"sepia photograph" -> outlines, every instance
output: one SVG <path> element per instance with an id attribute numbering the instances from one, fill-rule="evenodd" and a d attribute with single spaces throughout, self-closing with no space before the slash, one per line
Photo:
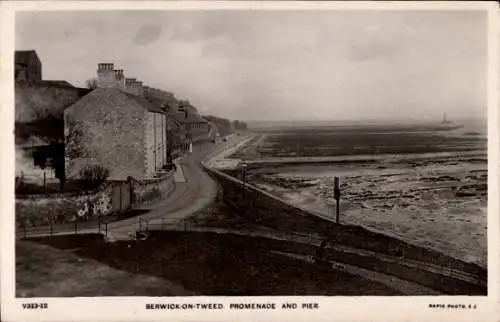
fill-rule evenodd
<path id="1" fill-rule="evenodd" d="M 488 153 L 488 117 L 491 83 L 489 60 L 489 10 L 478 10 L 319 10 L 195 10 L 182 10 L 16 10 L 13 51 L 1 53 L 12 56 L 13 119 L 14 225 L 14 297 L 26 308 L 43 309 L 48 301 L 25 301 L 38 298 L 153 297 L 144 310 L 201 309 L 197 296 L 228 297 L 235 300 L 213 305 L 213 309 L 243 310 L 318 309 L 318 300 L 271 303 L 258 298 L 321 296 L 333 300 L 340 297 L 389 297 L 434 296 L 440 300 L 426 302 L 424 308 L 458 305 L 453 312 L 474 310 L 477 302 L 443 301 L 441 296 L 490 297 L 488 255 L 498 256 L 498 241 L 489 246 Z M 188 304 L 158 300 L 163 297 L 188 299 Z M 251 303 L 239 297 L 256 297 Z"/>

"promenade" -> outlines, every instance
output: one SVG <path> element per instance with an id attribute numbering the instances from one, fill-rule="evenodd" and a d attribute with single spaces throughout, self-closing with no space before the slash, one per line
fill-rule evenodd
<path id="1" fill-rule="evenodd" d="M 142 213 L 140 217 L 147 221 L 154 219 L 176 219 L 180 221 L 190 216 L 209 205 L 217 195 L 219 185 L 200 167 L 200 162 L 218 156 L 247 140 L 248 136 L 233 135 L 228 136 L 224 142 L 212 143 L 211 141 L 195 144 L 192 152 L 175 160 L 176 168 L 174 175 L 175 189 L 168 197 L 151 204 L 147 209 L 141 209 Z M 107 223 L 106 228 L 106 234 L 109 241 L 130 239 L 130 235 L 136 232 L 139 224 L 139 216 L 134 216 L 129 218 Z M 68 224 L 60 229 L 55 228 L 51 234 L 48 227 L 38 227 L 42 233 L 30 233 L 28 237 L 41 237 L 49 235 L 67 235 L 76 233 L 72 225 Z M 89 227 L 84 223 L 79 223 L 77 233 L 81 234 L 98 233 L 103 232 L 104 228 L 94 224 Z"/>

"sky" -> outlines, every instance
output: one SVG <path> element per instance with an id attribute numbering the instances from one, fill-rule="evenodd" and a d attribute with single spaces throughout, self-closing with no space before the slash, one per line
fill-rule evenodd
<path id="1" fill-rule="evenodd" d="M 144 84 L 173 92 L 178 98 L 187 99 L 203 113 L 243 120 L 326 120 L 441 119 L 445 112 L 451 120 L 487 115 L 487 23 L 485 11 L 361 11 L 357 10 L 289 11 L 242 10 L 237 11 L 147 11 L 21 12 L 16 15 L 16 50 L 36 50 L 43 63 L 43 79 L 66 80 L 77 86 L 84 86 L 85 80 L 96 76 L 97 63 L 114 63 L 116 68 L 123 69 L 125 76 L 142 80 Z"/>

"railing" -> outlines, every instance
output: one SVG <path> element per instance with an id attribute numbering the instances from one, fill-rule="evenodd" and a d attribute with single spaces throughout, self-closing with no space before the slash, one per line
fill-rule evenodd
<path id="1" fill-rule="evenodd" d="M 74 221 L 76 222 L 65 224 L 61 224 L 55 225 L 52 223 L 47 226 L 36 226 L 28 227 L 24 224 L 16 227 L 16 237 L 20 238 L 41 237 L 46 236 L 69 235 L 73 235 L 87 233 L 97 233 L 102 234 L 107 237 L 108 233 L 108 226 L 109 222 L 90 222 L 80 221 L 82 222 Z"/>
<path id="2" fill-rule="evenodd" d="M 251 237 L 260 237 L 311 245 L 318 248 L 323 240 L 320 236 L 295 232 L 285 232 L 262 228 L 247 229 L 243 228 L 223 228 L 210 225 L 210 224 L 219 222 L 215 219 L 171 218 L 166 218 L 151 220 L 146 220 L 139 217 L 138 232 L 165 231 L 196 232 L 207 232 L 233 234 Z M 404 255 L 400 256 L 393 256 L 334 243 L 326 248 L 337 251 L 355 255 L 375 258 L 384 262 L 391 263 L 443 276 L 477 285 L 483 287 L 487 287 L 487 281 L 481 276 L 463 271 L 452 266 L 442 266 L 434 264 L 405 258 Z M 233 222 L 237 222 L 242 223 L 238 219 Z"/>

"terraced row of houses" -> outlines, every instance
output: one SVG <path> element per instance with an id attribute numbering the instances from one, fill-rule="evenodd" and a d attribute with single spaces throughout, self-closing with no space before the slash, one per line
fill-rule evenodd
<path id="1" fill-rule="evenodd" d="M 173 93 L 147 86 L 137 79 L 125 77 L 123 69 L 116 69 L 113 63 L 99 63 L 96 72 L 96 88 L 90 89 L 77 88 L 64 81 L 42 81 L 42 65 L 35 51 L 18 51 L 16 55 L 15 77 L 16 81 L 16 150 L 35 150 L 54 143 L 64 147 L 64 178 L 77 178 L 82 168 L 87 165 L 98 164 L 110 170 L 109 179 L 122 180 L 130 176 L 137 178 L 149 178 L 154 177 L 171 164 L 173 158 L 189 150 L 192 144 L 199 141 L 213 139 L 217 131 L 214 124 L 204 119 L 190 102 L 177 99 Z M 19 168 L 16 160 L 16 173 Z"/>
<path id="2" fill-rule="evenodd" d="M 190 148 L 192 143 L 202 140 L 209 140 L 213 131 L 210 125 L 189 102 L 177 100 L 174 95 L 165 91 L 149 87 L 134 78 L 126 78 L 122 69 L 115 69 L 113 63 L 99 63 L 97 71 L 97 88 L 64 110 L 66 146 L 66 173 L 69 178 L 76 176 L 83 165 L 97 163 L 110 169 L 110 179 L 122 179 L 128 176 L 143 178 L 151 177 L 170 164 L 175 154 Z M 76 137 L 70 133 L 78 133 Z"/>

